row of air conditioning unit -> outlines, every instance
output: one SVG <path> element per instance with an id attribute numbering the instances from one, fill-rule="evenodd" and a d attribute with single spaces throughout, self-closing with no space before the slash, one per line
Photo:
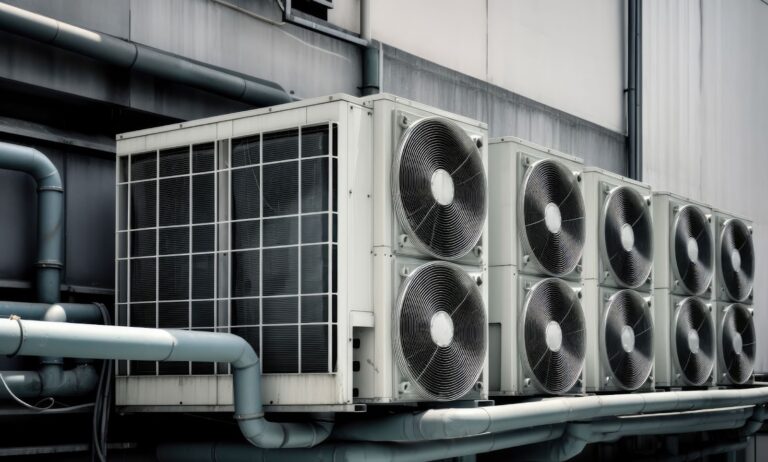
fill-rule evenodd
<path id="1" fill-rule="evenodd" d="M 584 168 L 582 161 L 511 137 L 489 141 L 486 124 L 389 95 L 360 98 L 338 95 L 118 135 L 116 273 L 118 325 L 228 332 L 245 337 L 261 357 L 264 401 L 269 411 L 352 411 L 360 405 L 485 399 L 490 395 L 540 395 L 747 383 L 751 379 L 755 347 L 751 315 L 753 256 L 750 223 L 670 194 L 652 193 L 648 186 L 598 169 Z M 138 410 L 230 410 L 232 403 L 232 379 L 227 364 L 130 362 L 118 363 L 116 404 Z"/>

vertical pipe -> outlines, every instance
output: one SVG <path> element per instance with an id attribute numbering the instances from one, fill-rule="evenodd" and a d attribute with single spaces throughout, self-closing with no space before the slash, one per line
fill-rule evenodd
<path id="1" fill-rule="evenodd" d="M 20 171 L 28 174 L 36 180 L 38 189 L 38 218 L 37 241 L 38 249 L 36 286 L 38 302 L 53 304 L 59 301 L 62 267 L 63 269 L 62 252 L 64 216 L 63 187 L 60 175 L 53 163 L 42 153 L 32 148 L 0 142 L 0 169 Z"/>
<path id="2" fill-rule="evenodd" d="M 627 44 L 628 67 L 627 74 L 628 78 L 627 99 L 628 177 L 638 180 L 642 180 L 642 76 L 642 0 L 628 0 L 628 13 Z"/>

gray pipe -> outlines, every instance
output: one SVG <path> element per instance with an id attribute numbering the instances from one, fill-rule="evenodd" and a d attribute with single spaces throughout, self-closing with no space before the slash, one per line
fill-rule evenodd
<path id="1" fill-rule="evenodd" d="M 0 317 L 7 318 L 14 315 L 29 320 L 43 320 L 51 306 L 50 304 L 42 303 L 31 303 L 8 301 L 0 301 Z M 66 317 L 66 322 L 74 323 L 97 324 L 103 323 L 103 316 L 98 305 L 94 304 L 84 304 L 58 303 L 57 305 L 63 310 Z"/>
<path id="2" fill-rule="evenodd" d="M 34 178 L 37 183 L 38 193 L 38 215 L 37 238 L 38 251 L 36 288 L 38 301 L 50 304 L 58 302 L 61 282 L 63 229 L 64 222 L 63 186 L 58 170 L 48 158 L 36 149 L 0 142 L 0 169 L 20 171 L 28 174 Z M 0 13 L 5 5 L 0 3 Z"/>
<path id="3" fill-rule="evenodd" d="M 235 418 L 244 436 L 254 445 L 264 448 L 306 448 L 315 446 L 328 437 L 333 426 L 332 422 L 292 423 L 276 423 L 265 420 L 261 399 L 261 383 L 259 359 L 251 346 L 242 338 L 232 334 L 128 327 L 54 323 L 16 319 L 0 319 L 0 354 L 11 355 L 45 356 L 53 353 L 68 357 L 121 360 L 225 362 L 232 364 L 233 371 Z"/>
<path id="4" fill-rule="evenodd" d="M 224 96 L 259 106 L 267 106 L 290 102 L 292 98 L 278 84 L 206 65 L 175 55 L 105 34 L 84 29 L 38 14 L 27 11 L 4 3 L 0 3 L 0 29 L 102 61 L 118 67 L 139 71 L 168 80 L 184 84 Z"/>
<path id="5" fill-rule="evenodd" d="M 517 431 L 484 435 L 468 438 L 437 442 L 401 443 L 326 443 L 311 449 L 291 449 L 275 450 L 259 449 L 252 446 L 222 443 L 172 444 L 161 445 L 157 451 L 157 458 L 162 462 L 233 462 L 247 460 L 258 460 L 264 462 L 332 461 L 337 462 L 419 462 L 452 458 L 533 444 L 558 438 L 563 434 L 564 425 L 552 425 Z"/>
<path id="6" fill-rule="evenodd" d="M 586 420 L 609 416 L 680 411 L 750 405 L 768 402 L 768 387 L 761 388 L 628 394 L 579 397 L 561 397 L 508 405 L 466 409 L 434 409 L 411 414 L 399 414 L 363 422 L 353 422 L 337 425 L 332 435 L 336 439 L 362 441 L 413 441 L 445 439 L 477 435 L 488 432 L 502 432 L 536 426 L 563 423 L 571 421 Z"/>
<path id="7" fill-rule="evenodd" d="M 624 417 L 618 417 L 591 422 L 580 422 L 568 424 L 563 437 L 557 440 L 529 447 L 516 456 L 523 461 L 536 461 L 540 460 L 563 461 L 571 459 L 581 453 L 588 444 L 599 442 L 612 442 L 626 436 L 676 434 L 740 428 L 744 426 L 746 421 L 753 413 L 753 407 L 732 409 L 724 409 L 712 411 L 699 411 L 660 415 Z"/>

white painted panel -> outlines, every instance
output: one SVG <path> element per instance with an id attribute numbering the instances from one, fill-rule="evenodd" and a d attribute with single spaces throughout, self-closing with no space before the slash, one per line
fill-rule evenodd
<path id="1" fill-rule="evenodd" d="M 624 35 L 623 2 L 608 0 L 584 0 L 576 2 L 567 2 L 551 0 L 488 0 L 488 81 L 542 103 L 552 106 L 616 131 L 624 132 L 623 99 L 623 57 Z"/>
<path id="2" fill-rule="evenodd" d="M 455 70 L 485 80 L 486 70 L 486 44 L 487 38 L 486 1 L 482 0 L 373 0 L 372 5 L 372 34 L 374 38 L 388 44 Z"/>
<path id="3" fill-rule="evenodd" d="M 758 328 L 757 371 L 768 371 L 768 336 L 759 334 L 768 328 L 768 311 L 762 307 L 768 300 L 768 285 L 761 283 L 768 274 L 768 183 L 768 68 L 768 5 L 758 0 L 727 1 L 719 0 L 687 0 L 675 2 L 653 0 L 644 2 L 644 104 L 643 125 L 644 180 L 657 189 L 667 189 L 701 200 L 719 208 L 752 218 L 755 222 L 756 268 L 755 299 L 755 316 Z"/>

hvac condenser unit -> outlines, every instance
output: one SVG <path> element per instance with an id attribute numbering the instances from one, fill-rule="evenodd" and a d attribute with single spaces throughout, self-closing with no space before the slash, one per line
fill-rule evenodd
<path id="1" fill-rule="evenodd" d="M 117 322 L 122 325 L 229 332 L 246 338 L 261 357 L 263 399 L 269 410 L 353 410 L 358 403 L 474 399 L 486 397 L 487 316 L 486 311 L 486 125 L 388 95 L 365 99 L 336 95 L 118 136 L 117 235 Z M 230 410 L 232 402 L 232 381 L 227 364 L 131 362 L 118 364 L 116 403 L 137 410 Z"/>
<path id="2" fill-rule="evenodd" d="M 755 259 L 751 222 L 723 211 L 714 210 L 714 219 L 716 243 L 715 252 L 715 287 L 717 318 L 717 383 L 724 385 L 753 383 L 754 379 L 755 341 L 755 330 L 752 307 L 753 299 L 753 283 Z"/>
<path id="3" fill-rule="evenodd" d="M 712 303 L 712 278 L 714 266 L 714 247 L 711 207 L 670 193 L 653 193 L 654 252 L 653 291 L 655 362 L 655 382 L 658 387 L 704 386 L 713 385 L 716 348 L 715 315 Z"/>
<path id="4" fill-rule="evenodd" d="M 583 391 L 582 379 L 587 331 L 582 307 L 581 262 L 585 234 L 584 215 L 585 211 L 581 183 L 582 160 L 514 138 L 502 138 L 491 142 L 489 161 L 491 192 L 490 235 L 493 252 L 490 257 L 490 368 L 491 394 L 502 395 L 579 393 Z"/>
<path id="5" fill-rule="evenodd" d="M 587 392 L 650 390 L 653 386 L 652 370 L 653 362 L 653 317 L 651 309 L 651 275 L 653 263 L 653 229 L 651 205 L 651 191 L 649 186 L 597 168 L 586 168 L 582 174 L 586 208 L 586 237 L 583 261 L 584 295 L 582 302 L 587 320 L 587 357 L 585 369 Z"/>

